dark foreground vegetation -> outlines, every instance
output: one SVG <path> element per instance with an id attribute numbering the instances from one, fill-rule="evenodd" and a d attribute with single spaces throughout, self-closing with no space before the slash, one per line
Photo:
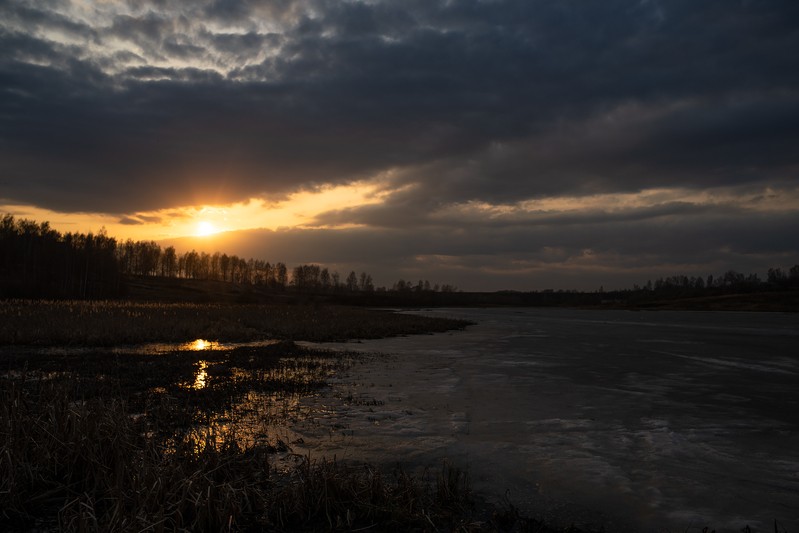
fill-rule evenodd
<path id="1" fill-rule="evenodd" d="M 284 339 L 322 342 L 439 332 L 462 328 L 470 323 L 462 320 L 428 317 L 345 306 L 277 304 L 267 305 L 129 302 L 121 301 L 58 301 L 0 300 L 0 344 L 63 346 L 73 345 L 96 346 L 161 342 L 184 342 L 195 339 L 219 341 L 250 341 Z"/>

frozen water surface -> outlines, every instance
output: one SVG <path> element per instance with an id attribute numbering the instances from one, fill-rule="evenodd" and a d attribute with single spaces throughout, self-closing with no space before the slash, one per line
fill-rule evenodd
<path id="1" fill-rule="evenodd" d="M 310 454 L 407 466 L 439 468 L 443 458 L 470 471 L 474 488 L 487 495 L 504 495 L 530 515 L 619 531 L 700 531 L 705 524 L 719 531 L 740 531 L 744 526 L 773 531 L 773 519 L 789 531 L 799 531 L 799 315 L 768 313 L 638 312 L 547 309 L 444 309 L 424 312 L 476 321 L 466 331 L 332 345 L 390 355 L 358 365 L 337 380 L 328 395 L 306 400 L 320 404 L 315 422 L 302 430 Z"/>

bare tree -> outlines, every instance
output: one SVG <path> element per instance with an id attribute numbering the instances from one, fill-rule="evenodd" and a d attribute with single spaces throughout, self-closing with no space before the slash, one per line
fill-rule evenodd
<path id="1" fill-rule="evenodd" d="M 357 291 L 358 287 L 358 279 L 356 273 L 353 271 L 351 271 L 346 280 L 346 287 L 348 291 L 353 292 Z"/>

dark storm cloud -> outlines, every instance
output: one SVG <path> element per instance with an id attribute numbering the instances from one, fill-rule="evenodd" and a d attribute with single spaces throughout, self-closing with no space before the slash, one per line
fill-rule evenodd
<path id="1" fill-rule="evenodd" d="M 611 222 L 632 222 L 662 217 L 679 217 L 710 212 L 729 215 L 743 213 L 741 209 L 726 207 L 712 207 L 707 205 L 677 201 L 613 211 L 585 208 L 579 210 L 553 211 L 518 210 L 503 214 L 485 213 L 478 210 L 468 211 L 468 204 L 464 212 L 438 214 L 431 205 L 419 205 L 412 200 L 384 205 L 376 205 L 325 212 L 318 216 L 315 221 L 318 226 L 336 226 L 354 223 L 381 228 L 399 227 L 421 229 L 433 227 L 468 228 L 479 226 L 486 228 L 498 228 L 518 226 L 528 227 L 541 226 L 549 227 L 566 225 Z"/>
<path id="2" fill-rule="evenodd" d="M 797 158 L 794 147 L 799 145 L 799 98 L 766 94 L 762 99 L 741 98 L 738 102 L 684 103 L 678 109 L 640 108 L 603 115 L 574 123 L 562 123 L 544 134 L 490 144 L 475 150 L 467 157 L 452 157 L 402 169 L 393 175 L 396 184 L 419 184 L 415 188 L 397 195 L 396 203 L 416 211 L 422 216 L 441 203 L 474 200 L 503 203 L 536 197 L 595 194 L 605 192 L 633 192 L 648 188 L 669 187 L 710 188 L 744 184 L 785 186 L 796 182 Z"/>
<path id="3" fill-rule="evenodd" d="M 415 183 L 418 196 L 441 204 L 465 200 L 506 201 L 557 194 L 581 194 L 669 186 L 711 187 L 741 182 L 771 183 L 794 179 L 799 138 L 798 49 L 799 4 L 783 1 L 741 2 L 596 2 L 482 1 L 418 2 L 130 2 L 130 10 L 97 18 L 71 11 L 69 2 L 34 9 L 13 1 L 0 4 L 2 27 L 0 159 L 4 198 L 55 208 L 127 212 L 202 201 L 226 201 L 366 178 L 391 169 L 397 185 Z"/>
<path id="4" fill-rule="evenodd" d="M 211 42 L 214 49 L 223 51 L 232 54 L 241 59 L 246 59 L 259 53 L 263 48 L 268 47 L 270 48 L 279 46 L 283 41 L 282 37 L 278 34 L 260 34 L 253 31 L 241 34 L 223 33 L 216 33 L 206 32 L 202 35 Z"/>
<path id="5" fill-rule="evenodd" d="M 34 30 L 44 30 L 57 31 L 74 37 L 95 39 L 97 35 L 95 29 L 88 25 L 71 19 L 56 11 L 57 3 L 38 2 L 39 7 L 32 7 L 26 3 L 6 2 L 13 5 L 11 9 L 4 9 L 5 21 L 5 27 L 13 27 L 26 32 L 30 32 Z M 7 7 L 0 5 L 0 9 Z"/>
<path id="6" fill-rule="evenodd" d="M 144 221 L 134 217 L 121 217 L 118 222 L 121 224 L 126 225 L 140 225 L 145 223 Z"/>
<path id="7" fill-rule="evenodd" d="M 420 268 L 419 261 L 428 262 L 434 257 L 467 262 L 483 256 L 485 265 L 504 270 L 515 261 L 558 262 L 565 264 L 590 256 L 626 258 L 627 266 L 650 267 L 665 264 L 680 264 L 698 267 L 715 263 L 724 264 L 720 257 L 764 256 L 778 265 L 782 257 L 796 258 L 799 251 L 794 236 L 799 229 L 799 215 L 795 211 L 759 212 L 726 207 L 716 209 L 688 204 L 670 204 L 649 209 L 632 209 L 616 213 L 578 213 L 530 218 L 509 223 L 487 224 L 479 220 L 460 219 L 455 223 L 428 224 L 425 228 L 411 227 L 386 228 L 370 226 L 351 229 L 302 229 L 242 232 L 231 235 L 230 245 L 241 254 L 299 263 L 316 262 L 335 264 L 371 264 L 386 272 L 392 272 L 394 267 Z"/>
<path id="8" fill-rule="evenodd" d="M 142 225 L 150 223 L 160 223 L 163 219 L 157 216 L 135 215 L 137 216 L 124 216 L 119 219 L 117 223 L 124 225 Z"/>

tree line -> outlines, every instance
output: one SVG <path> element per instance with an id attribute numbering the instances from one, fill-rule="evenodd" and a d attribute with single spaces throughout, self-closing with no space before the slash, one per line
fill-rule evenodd
<path id="1" fill-rule="evenodd" d="M 52 229 L 47 221 L 41 224 L 27 220 L 16 220 L 10 215 L 5 215 L 0 221 L 0 297 L 54 298 L 63 297 L 88 298 L 114 297 L 121 295 L 123 284 L 117 256 L 117 242 L 104 231 L 94 234 L 68 233 L 62 234 Z"/>
<path id="2" fill-rule="evenodd" d="M 194 250 L 179 254 L 173 246 L 163 248 L 155 241 L 134 241 L 129 239 L 117 245 L 117 257 L 121 273 L 134 276 L 157 276 L 171 278 L 223 281 L 232 283 L 265 285 L 274 288 L 284 289 L 289 285 L 288 270 L 285 264 L 281 262 L 272 264 L 267 261 L 241 258 L 235 255 L 217 252 L 211 254 Z"/>
<path id="3" fill-rule="evenodd" d="M 397 299 L 410 302 L 424 295 L 438 294 L 436 302 L 458 301 L 443 296 L 460 291 L 453 284 L 433 285 L 427 280 L 411 281 L 400 279 L 388 287 L 376 287 L 370 273 L 350 271 L 345 277 L 320 265 L 310 264 L 299 265 L 290 269 L 282 262 L 272 262 L 216 252 L 212 254 L 193 250 L 179 254 L 173 246 L 162 247 L 154 241 L 118 241 L 102 230 L 97 233 L 61 233 L 51 228 L 48 222 L 39 223 L 23 219 L 18 220 L 7 214 L 0 219 L 0 298 L 110 298 L 125 297 L 125 277 L 134 276 L 221 281 L 256 286 L 275 291 L 294 291 L 304 293 L 368 294 L 391 293 Z M 704 295 L 799 289 L 799 264 L 786 269 L 770 267 L 764 280 L 756 274 L 745 274 L 730 270 L 720 275 L 703 277 L 679 275 L 664 277 L 614 293 L 631 293 L 643 296 L 678 298 Z M 576 291 L 557 291 L 561 295 L 568 293 L 587 294 Z M 554 291 L 540 291 L 544 297 Z"/>
<path id="4" fill-rule="evenodd" d="M 175 278 L 221 281 L 259 286 L 282 291 L 287 289 L 303 292 L 453 292 L 458 289 L 451 284 L 433 285 L 427 280 L 419 280 L 415 283 L 401 279 L 388 288 L 375 286 L 371 273 L 350 271 L 346 278 L 337 272 L 316 264 L 302 264 L 289 269 L 284 262 L 272 262 L 251 258 L 247 259 L 218 252 L 211 254 L 193 250 L 178 254 L 172 245 L 162 249 L 155 241 L 134 241 L 129 239 L 117 246 L 117 254 L 122 274 L 138 276 L 157 276 Z"/>
<path id="5" fill-rule="evenodd" d="M 799 265 L 794 265 L 786 271 L 781 268 L 768 268 L 766 280 L 761 279 L 758 274 L 744 274 L 734 270 L 730 270 L 718 276 L 710 275 L 706 277 L 678 275 L 658 278 L 653 283 L 650 279 L 644 286 L 634 285 L 633 290 L 664 294 L 674 294 L 687 295 L 706 292 L 715 292 L 742 293 L 758 291 L 780 289 L 799 288 Z"/>
<path id="6" fill-rule="evenodd" d="M 458 289 L 452 285 L 432 285 L 426 279 L 414 283 L 400 279 L 389 288 L 375 287 L 370 273 L 350 271 L 344 278 L 337 272 L 315 264 L 300 265 L 290 269 L 282 262 L 272 262 L 217 252 L 211 254 L 194 250 L 178 253 L 173 246 L 162 247 L 154 241 L 118 241 L 103 230 L 97 233 L 61 233 L 51 228 L 48 222 L 39 223 L 23 219 L 18 220 L 8 213 L 0 221 L 0 297 L 51 298 L 111 298 L 125 296 L 125 276 L 159 277 L 218 281 L 252 285 L 278 291 L 364 293 L 396 291 L 404 293 L 425 292 L 453 292 Z"/>

